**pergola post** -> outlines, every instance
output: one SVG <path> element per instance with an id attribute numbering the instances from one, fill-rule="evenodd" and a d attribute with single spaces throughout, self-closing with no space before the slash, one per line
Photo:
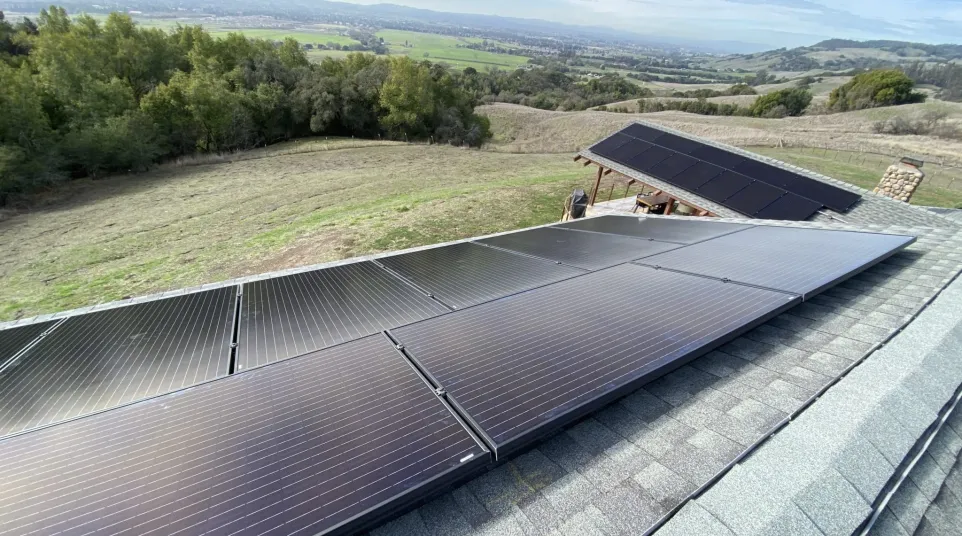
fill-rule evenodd
<path id="1" fill-rule="evenodd" d="M 599 188 L 600 188 L 600 183 L 604 173 L 604 167 L 599 166 L 597 176 L 596 183 L 594 188 L 592 194 L 589 204 L 589 206 L 594 206 Z"/>

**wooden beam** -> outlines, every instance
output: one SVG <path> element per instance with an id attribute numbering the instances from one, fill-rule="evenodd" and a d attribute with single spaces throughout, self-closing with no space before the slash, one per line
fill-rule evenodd
<path id="1" fill-rule="evenodd" d="M 581 160 L 582 158 L 582 156 L 581 155 L 577 155 L 574 157 L 574 161 L 577 162 Z"/>
<path id="2" fill-rule="evenodd" d="M 669 198 L 669 200 L 667 204 L 663 215 L 667 216 L 671 215 L 675 200 L 674 198 Z"/>
<path id="3" fill-rule="evenodd" d="M 601 180 L 603 176 L 604 172 L 604 168 L 601 166 L 599 166 L 597 174 L 596 184 L 595 184 L 589 204 L 589 206 L 594 206 L 596 199 Z"/>
<path id="4" fill-rule="evenodd" d="M 593 163 L 589 160 L 585 160 L 583 166 L 586 167 Z"/>
<path id="5" fill-rule="evenodd" d="M 612 173 L 614 171 L 611 169 L 607 169 L 606 171 L 605 169 L 604 175 L 606 176 Z"/>

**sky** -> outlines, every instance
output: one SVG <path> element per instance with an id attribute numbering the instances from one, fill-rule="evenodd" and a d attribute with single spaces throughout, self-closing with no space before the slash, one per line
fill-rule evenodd
<path id="1" fill-rule="evenodd" d="M 696 39 L 703 41 L 733 41 L 759 44 L 768 47 L 791 47 L 809 45 L 826 38 L 871 39 L 886 39 L 932 43 L 962 43 L 962 0 L 388 0 L 345 0 L 355 4 L 391 3 L 439 11 L 483 14 L 548 20 L 562 23 L 605 26 L 633 31 L 644 35 Z"/>

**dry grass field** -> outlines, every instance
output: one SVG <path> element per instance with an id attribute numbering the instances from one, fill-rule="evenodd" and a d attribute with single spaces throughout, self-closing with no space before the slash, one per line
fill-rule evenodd
<path id="1" fill-rule="evenodd" d="M 557 221 L 565 197 L 576 187 L 591 188 L 593 171 L 571 161 L 573 153 L 640 117 L 693 133 L 755 150 L 864 186 L 872 186 L 883 162 L 866 160 L 858 151 L 868 148 L 958 157 L 962 152 L 962 143 L 915 136 L 882 136 L 871 133 L 871 122 L 894 114 L 915 113 L 929 108 L 919 107 L 775 120 L 699 116 L 672 112 L 642 115 L 595 112 L 549 112 L 510 105 L 498 105 L 481 108 L 492 121 L 496 139 L 484 150 L 347 139 L 304 140 L 237 154 L 185 159 L 136 176 L 74 181 L 22 213 L 7 213 L 0 225 L 0 321 L 24 317 L 253 274 Z M 915 201 L 951 207 L 962 202 L 959 193 L 929 185 L 921 190 Z M 625 195 L 610 177 L 602 188 L 602 198 Z M 826 146 L 842 150 L 833 154 L 796 148 Z M 951 107 L 956 119 L 962 118 L 962 107 Z"/>

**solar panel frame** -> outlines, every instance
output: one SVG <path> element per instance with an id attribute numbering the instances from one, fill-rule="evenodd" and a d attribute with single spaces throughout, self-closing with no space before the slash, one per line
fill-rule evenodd
<path id="1" fill-rule="evenodd" d="M 229 372 L 233 323 L 236 311 L 236 287 L 225 287 L 69 317 L 20 356 L 0 373 L 0 437 L 77 418 L 226 376 Z"/>
<path id="2" fill-rule="evenodd" d="M 633 123 L 621 131 L 620 132 L 621 134 L 630 136 L 648 142 L 654 142 L 659 137 L 663 135 L 664 131 L 656 129 L 637 123 Z"/>
<path id="3" fill-rule="evenodd" d="M 439 300 L 455 309 L 461 309 L 586 273 L 582 269 L 561 265 L 546 259 L 540 259 L 468 242 L 382 258 L 377 261 L 421 288 L 430 292 Z"/>
<path id="4" fill-rule="evenodd" d="M 136 533 L 173 533 L 186 528 L 192 533 L 217 534 L 293 533 L 308 529 L 311 534 L 350 534 L 364 530 L 480 472 L 490 461 L 490 452 L 382 333 L 95 416 L 0 440 L 0 472 L 6 485 L 0 490 L 0 524 L 19 534 L 40 527 L 49 532 L 78 533 L 95 529 L 118 533 L 136 526 Z M 352 418 L 346 435 L 344 422 Z"/>
<path id="5" fill-rule="evenodd" d="M 792 295 L 663 270 L 635 270 L 636 265 L 624 264 L 538 289 L 392 330 L 391 334 L 436 387 L 441 388 L 478 431 L 482 432 L 499 460 L 620 397 L 731 340 L 800 302 L 800 298 Z M 640 310 L 635 306 L 646 298 L 665 304 L 694 299 L 700 306 L 675 308 L 678 318 L 658 306 Z M 703 338 L 684 338 L 683 333 L 700 333 L 694 322 L 711 316 L 722 324 Z M 664 341 L 672 350 L 659 353 L 631 355 L 638 344 L 655 344 L 651 341 Z M 545 398 L 573 383 L 580 386 L 579 394 L 557 403 Z M 656 337 L 645 332 L 643 321 L 670 328 Z M 724 302 L 730 296 L 750 297 L 751 304 Z M 554 370 L 567 371 L 565 383 L 555 384 Z M 714 314 L 709 311 L 714 304 L 724 306 L 725 314 Z M 559 368 L 570 361 L 582 367 L 574 371 Z M 611 361 L 605 361 L 604 348 L 612 349 Z M 577 306 L 558 308 L 559 299 Z M 533 409 L 512 411 L 530 402 Z M 641 288 L 640 280 L 651 284 Z M 548 392 L 546 385 L 556 385 Z"/>
<path id="6" fill-rule="evenodd" d="M 614 150 L 631 140 L 631 138 L 627 136 L 622 136 L 615 135 L 604 139 L 591 147 L 591 150 L 597 154 L 607 157 Z"/>
<path id="7" fill-rule="evenodd" d="M 354 263 L 253 282 L 245 283 L 238 330 L 238 345 L 236 351 L 236 370 L 242 371 L 370 335 L 389 328 L 449 312 L 448 308 L 371 261 Z"/>
<path id="8" fill-rule="evenodd" d="M 594 270 L 630 261 L 632 256 L 636 254 L 642 257 L 678 248 L 680 244 L 650 240 L 640 240 L 623 236 L 581 232 L 554 227 L 543 227 L 479 240 L 477 243 L 561 263 L 586 270 Z"/>
<path id="9" fill-rule="evenodd" d="M 10 360 L 14 358 L 26 348 L 36 341 L 46 332 L 57 325 L 59 321 L 54 320 L 52 321 L 40 322 L 8 328 L 0 331 L 0 372 L 4 369 Z"/>
<path id="10" fill-rule="evenodd" d="M 675 219 L 614 215 L 603 215 L 603 216 L 581 219 L 557 225 L 561 228 L 620 235 L 643 239 L 650 239 L 681 244 L 691 244 L 747 229 L 752 225 L 723 222 L 705 221 L 701 218 L 687 219 Z"/>
<path id="11" fill-rule="evenodd" d="M 738 233 L 726 235 L 666 253 L 648 257 L 634 262 L 647 266 L 684 272 L 799 295 L 806 300 L 894 255 L 915 242 L 916 238 L 911 236 L 835 230 L 759 225 Z"/>

